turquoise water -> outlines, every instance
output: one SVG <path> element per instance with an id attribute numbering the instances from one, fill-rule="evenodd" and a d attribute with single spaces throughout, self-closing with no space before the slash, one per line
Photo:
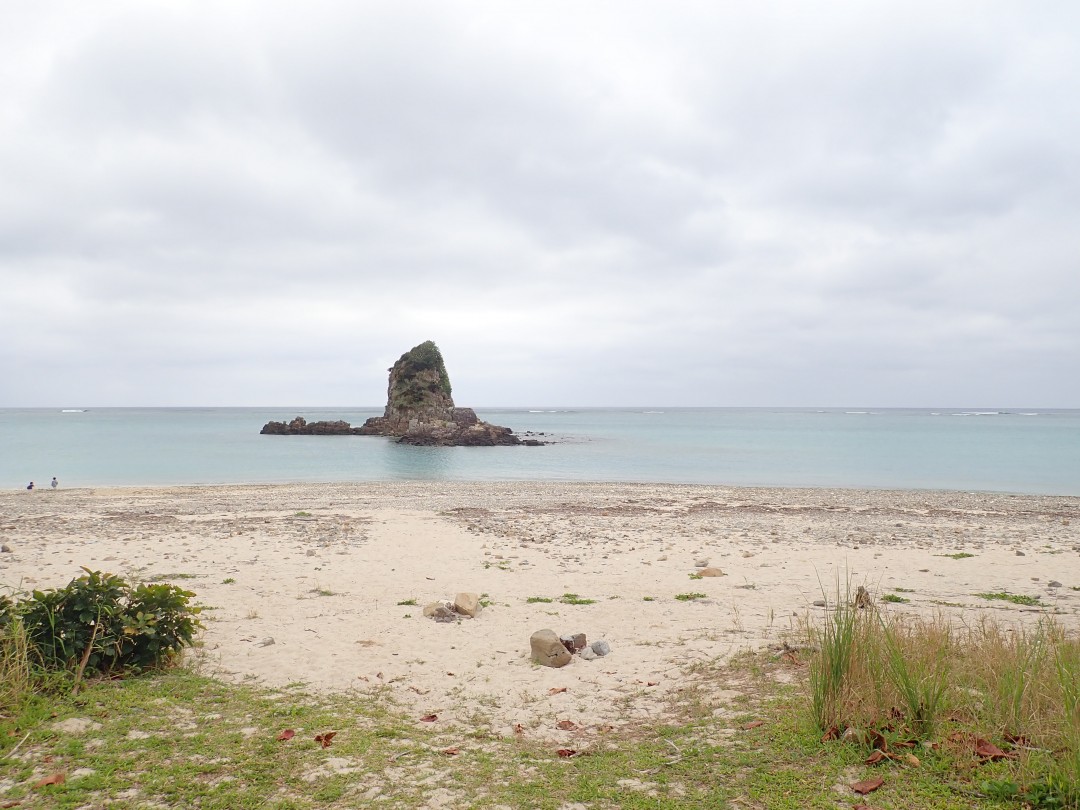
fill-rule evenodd
<path id="1" fill-rule="evenodd" d="M 373 437 L 275 437 L 258 435 L 263 423 L 303 414 L 308 420 L 341 418 L 356 424 L 382 410 L 287 408 L 109 409 L 63 412 L 59 409 L 0 409 L 0 487 L 14 489 L 32 480 L 42 488 L 54 474 L 65 487 L 111 485 L 368 481 L 375 480 L 526 480 L 641 481 L 743 485 L 941 489 L 1080 495 L 1080 410 L 1013 411 L 974 410 L 654 409 L 477 410 L 481 418 L 516 430 L 543 432 L 558 443 L 543 447 L 479 448 L 416 448 Z"/>

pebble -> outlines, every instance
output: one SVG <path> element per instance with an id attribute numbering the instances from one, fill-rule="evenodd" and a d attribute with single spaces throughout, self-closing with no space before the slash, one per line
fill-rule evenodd
<path id="1" fill-rule="evenodd" d="M 273 645 L 276 643 L 273 637 L 267 637 L 262 640 L 256 644 L 256 646 L 263 647 Z"/>
<path id="2" fill-rule="evenodd" d="M 1015 556 L 1021 557 L 1026 556 L 1024 552 L 1019 550 L 1015 550 Z"/>
<path id="3" fill-rule="evenodd" d="M 826 607 L 827 605 L 826 601 L 824 600 L 819 600 L 821 599 L 813 601 L 813 606 L 818 607 Z"/>
<path id="4" fill-rule="evenodd" d="M 595 655 L 599 657 L 603 657 L 610 653 L 611 649 L 609 643 L 605 640 L 597 640 L 592 643 L 590 648 Z"/>
<path id="5" fill-rule="evenodd" d="M 1062 587 L 1062 583 L 1056 580 L 1052 580 L 1047 583 L 1047 587 L 1051 588 L 1055 588 Z"/>
<path id="6" fill-rule="evenodd" d="M 7 544 L 2 544 L 4 545 L 0 545 L 0 553 L 12 553 L 11 549 L 10 548 Z"/>

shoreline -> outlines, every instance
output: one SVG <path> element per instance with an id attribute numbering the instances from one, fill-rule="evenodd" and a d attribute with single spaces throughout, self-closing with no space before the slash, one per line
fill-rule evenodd
<path id="1" fill-rule="evenodd" d="M 201 648 L 192 656 L 210 674 L 277 687 L 303 680 L 314 690 L 385 690 L 407 709 L 452 720 L 485 715 L 496 733 L 511 734 L 515 725 L 554 728 L 550 721 L 573 706 L 576 716 L 611 724 L 613 702 L 625 707 L 622 720 L 660 717 L 666 698 L 687 684 L 687 668 L 794 636 L 839 584 L 866 585 L 882 610 L 968 619 L 982 615 L 1024 624 L 1049 614 L 1071 632 L 1080 628 L 1080 497 L 915 490 L 744 487 L 644 483 L 384 481 L 342 484 L 269 484 L 80 488 L 0 494 L 0 541 L 12 550 L 0 555 L 0 589 L 62 587 L 86 567 L 136 579 L 160 579 L 195 592 L 205 610 Z M 529 636 L 545 628 L 609 641 L 611 655 L 550 670 L 529 662 Z M 420 615 L 423 605 L 462 592 L 482 593 L 489 603 L 477 618 L 441 625 Z M 1035 596 L 1044 607 L 1032 609 L 976 596 L 997 591 Z M 703 561 L 726 576 L 695 579 Z M 595 601 L 585 605 L 560 602 L 567 593 Z M 911 600 L 903 604 L 882 604 L 885 593 Z"/>

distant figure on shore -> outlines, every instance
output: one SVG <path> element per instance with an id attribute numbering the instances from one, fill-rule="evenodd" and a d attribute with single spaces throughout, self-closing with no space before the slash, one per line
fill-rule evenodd
<path id="1" fill-rule="evenodd" d="M 51 481 L 50 485 L 52 489 L 56 489 L 58 486 L 58 481 L 56 477 L 54 476 Z"/>
<path id="2" fill-rule="evenodd" d="M 34 485 L 33 481 L 31 481 L 26 488 L 28 491 L 32 491 L 34 487 Z"/>

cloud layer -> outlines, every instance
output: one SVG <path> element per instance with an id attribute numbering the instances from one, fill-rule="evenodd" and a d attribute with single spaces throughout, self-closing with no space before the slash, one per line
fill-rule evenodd
<path id="1" fill-rule="evenodd" d="M 462 405 L 967 405 L 1080 407 L 1080 8 L 1071 4 L 903 3 L 549 3 L 531 7 L 490 2 L 311 3 L 306 5 L 118 2 L 107 6 L 26 4 L 0 13 L 0 406 L 119 405 L 378 405 L 384 398 L 387 367 L 408 347 L 432 338 L 443 348 Z"/>

